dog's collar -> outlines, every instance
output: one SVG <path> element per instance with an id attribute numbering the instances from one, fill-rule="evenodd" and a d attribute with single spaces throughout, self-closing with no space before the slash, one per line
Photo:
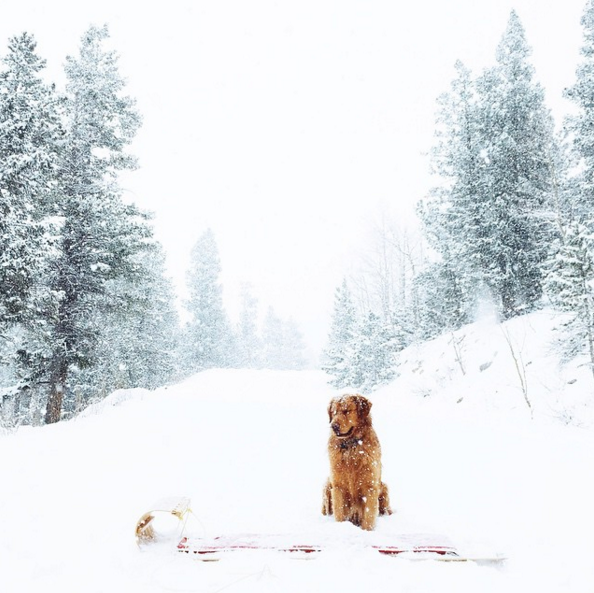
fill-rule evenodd
<path id="1" fill-rule="evenodd" d="M 355 437 L 346 438 L 342 440 L 339 441 L 338 446 L 341 450 L 343 450 L 351 448 L 363 443 L 360 437 L 355 436 Z"/>

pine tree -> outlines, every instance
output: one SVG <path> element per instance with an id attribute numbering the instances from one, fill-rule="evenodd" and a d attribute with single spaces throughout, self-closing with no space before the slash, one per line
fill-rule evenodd
<path id="1" fill-rule="evenodd" d="M 283 330 L 284 336 L 283 368 L 287 370 L 301 370 L 305 368 L 307 364 L 306 357 L 306 347 L 303 335 L 297 323 L 293 319 L 289 319 L 284 322 L 284 326 Z"/>
<path id="2" fill-rule="evenodd" d="M 263 321 L 262 334 L 262 365 L 264 369 L 279 370 L 283 369 L 283 364 L 282 353 L 285 347 L 284 342 L 283 322 L 276 314 L 273 308 L 269 307 Z"/>
<path id="3" fill-rule="evenodd" d="M 562 343 L 565 359 L 569 360 L 587 351 L 591 370 L 594 377 L 594 232 L 583 223 L 571 223 L 565 229 L 563 236 L 559 241 L 548 264 L 547 291 L 552 301 L 559 309 L 568 313 L 570 318 L 563 324 L 563 336 Z"/>
<path id="4" fill-rule="evenodd" d="M 144 387 L 153 389 L 169 382 L 176 374 L 176 352 L 178 333 L 178 317 L 175 309 L 173 288 L 165 273 L 165 257 L 160 244 L 154 243 L 134 257 L 142 273 L 131 283 L 126 277 L 110 282 L 108 301 L 118 303 L 117 307 L 108 308 L 97 315 L 97 330 L 101 345 L 99 349 L 103 354 L 96 365 L 86 373 L 94 379 L 85 382 L 89 384 L 93 383 L 95 391 L 105 394 L 116 388 Z"/>
<path id="5" fill-rule="evenodd" d="M 420 315 L 418 325 L 414 330 L 416 339 L 426 340 L 434 337 L 444 332 L 454 330 L 471 321 L 470 314 L 479 293 L 472 294 L 467 284 L 468 278 L 458 274 L 450 259 L 446 257 L 443 261 L 431 264 L 416 277 L 415 281 L 419 302 Z"/>
<path id="6" fill-rule="evenodd" d="M 189 297 L 186 306 L 191 318 L 186 327 L 187 361 L 187 370 L 195 372 L 210 368 L 232 366 L 231 332 L 223 305 L 222 288 L 219 278 L 221 271 L 218 249 L 213 232 L 209 228 L 197 241 L 191 252 L 190 268 L 187 274 L 187 282 Z"/>
<path id="7" fill-rule="evenodd" d="M 451 325 L 458 326 L 466 322 L 471 315 L 479 293 L 481 282 L 481 275 L 476 263 L 476 243 L 468 238 L 479 238 L 482 234 L 483 215 L 479 195 L 479 183 L 482 175 L 481 152 L 482 143 L 479 131 L 478 99 L 470 71 L 459 61 L 455 64 L 456 74 L 449 92 L 442 95 L 438 101 L 439 107 L 436 124 L 436 143 L 431 153 L 432 172 L 439 177 L 440 182 L 419 205 L 418 211 L 430 244 L 440 256 L 441 260 L 418 277 L 415 282 L 419 291 L 421 322 L 425 327 L 430 320 L 433 327 L 428 333 L 438 333 Z M 438 319 L 427 317 L 428 310 L 442 309 L 438 303 L 430 303 L 436 282 L 449 293 L 446 313 L 444 309 Z"/>
<path id="8" fill-rule="evenodd" d="M 474 242 L 476 251 L 474 262 L 499 305 L 502 315 L 506 318 L 531 309 L 542 295 L 542 269 L 553 234 L 546 215 L 550 209 L 553 190 L 552 169 L 552 156 L 556 149 L 551 115 L 544 103 L 544 90 L 534 79 L 534 67 L 528 62 L 531 50 L 526 41 L 524 30 L 516 13 L 512 11 L 508 25 L 496 52 L 496 66 L 487 70 L 477 83 L 480 95 L 481 153 L 483 161 L 478 197 L 481 205 L 482 221 L 478 234 L 472 234 L 468 239 Z"/>
<path id="9" fill-rule="evenodd" d="M 0 366 L 5 379 L 2 384 L 11 387 L 1 395 L 0 404 L 3 409 L 3 416 L 10 421 L 21 422 L 30 414 L 31 400 L 31 382 L 40 375 L 30 369 L 43 355 L 43 345 L 36 337 L 45 324 L 44 314 L 52 300 L 52 294 L 47 289 L 47 276 L 50 270 L 49 257 L 54 251 L 55 218 L 52 202 L 56 188 L 57 164 L 63 133 L 60 123 L 60 101 L 54 89 L 42 80 L 46 62 L 36 54 L 36 41 L 30 34 L 25 33 L 9 40 L 8 55 L 2 60 L 4 68 L 0 75 L 0 340 L 2 344 L 0 355 Z"/>
<path id="10" fill-rule="evenodd" d="M 166 276 L 165 255 L 160 244 L 154 244 L 140 254 L 140 265 L 143 272 L 141 281 L 131 285 L 132 297 L 128 299 L 135 306 L 125 322 L 132 328 L 125 345 L 129 348 L 127 355 L 121 358 L 126 365 L 130 386 L 154 389 L 167 384 L 179 374 L 180 370 L 176 356 L 179 336 L 179 319 L 175 303 L 175 292 L 171 280 Z"/>
<path id="11" fill-rule="evenodd" d="M 429 196 L 419 204 L 419 212 L 424 223 L 427 236 L 432 246 L 440 253 L 447 249 L 453 250 L 450 257 L 456 264 L 465 259 L 467 244 L 455 241 L 470 224 L 474 227 L 479 223 L 480 215 L 478 211 L 473 210 L 477 195 L 480 166 L 480 139 L 478 132 L 476 94 L 470 72 L 459 60 L 455 66 L 457 75 L 451 85 L 451 91 L 439 96 L 435 135 L 436 143 L 431 152 L 432 172 L 439 177 L 439 185 L 432 190 Z"/>
<path id="12" fill-rule="evenodd" d="M 56 300 L 53 310 L 49 311 L 50 326 L 46 333 L 46 342 L 51 351 L 47 361 L 47 373 L 50 386 L 46 412 L 46 423 L 60 421 L 64 394 L 68 387 L 68 375 L 74 369 L 83 369 L 94 365 L 99 337 L 96 326 L 97 310 L 117 305 L 110 296 L 109 282 L 119 279 L 137 277 L 141 271 L 134 257 L 144 246 L 151 233 L 144 216 L 137 208 L 122 201 L 117 181 L 119 172 L 136 166 L 135 159 L 125 151 L 141 123 L 132 98 L 123 94 L 124 82 L 119 74 L 116 54 L 103 48 L 108 35 L 107 28 L 91 27 L 83 37 L 79 55 L 75 58 L 69 57 L 66 64 L 66 135 L 60 163 L 58 212 L 63 222 L 60 230 L 58 254 L 54 261 L 51 288 Z"/>
<path id="13" fill-rule="evenodd" d="M 496 51 L 496 65 L 488 70 L 475 82 L 471 82 L 468 71 L 458 64 L 458 77 L 451 92 L 442 103 L 441 119 L 442 129 L 433 157 L 434 168 L 444 182 L 420 208 L 430 238 L 446 264 L 463 300 L 460 304 L 463 312 L 473 300 L 472 293 L 490 292 L 504 318 L 532 309 L 542 295 L 542 266 L 555 230 L 549 221 L 554 189 L 552 161 L 556 152 L 552 118 L 545 106 L 543 89 L 534 80 L 534 71 L 528 60 L 531 51 L 526 42 L 523 28 L 516 14 L 512 11 L 508 26 Z"/>
<path id="14" fill-rule="evenodd" d="M 262 364 L 263 368 L 275 370 L 299 370 L 305 368 L 305 346 L 302 335 L 294 321 L 285 321 L 277 316 L 273 308 L 269 306 L 263 322 L 262 335 Z"/>
<path id="15" fill-rule="evenodd" d="M 324 352 L 325 361 L 321 368 L 332 377 L 330 384 L 339 388 L 345 387 L 349 384 L 351 356 L 357 320 L 356 313 L 351 294 L 346 279 L 343 279 L 341 286 L 336 289 L 335 294 L 333 312 L 327 347 Z"/>
<path id="16" fill-rule="evenodd" d="M 370 310 L 359 322 L 355 338 L 352 343 L 352 352 L 350 358 L 348 381 L 344 386 L 349 385 L 359 390 L 364 394 L 368 394 L 380 386 L 388 383 L 396 376 L 396 368 L 395 353 L 402 348 L 402 344 L 394 332 L 394 328 L 383 322 L 379 316 Z"/>
<path id="17" fill-rule="evenodd" d="M 580 172 L 574 182 L 571 200 L 571 218 L 582 223 L 588 220 L 593 220 L 591 198 L 594 187 L 594 0 L 588 0 L 581 21 L 583 32 L 583 43 L 580 51 L 582 59 L 576 71 L 576 79 L 574 84 L 566 90 L 566 96 L 577 106 L 577 113 L 566 118 L 565 128 L 571 142 L 573 163 L 573 169 Z"/>
<path id="18" fill-rule="evenodd" d="M 34 299 L 39 306 L 42 294 L 33 299 L 34 289 L 40 287 L 47 263 L 47 255 L 51 248 L 49 219 L 52 214 L 51 203 L 56 183 L 56 163 L 62 135 L 59 117 L 59 100 L 53 88 L 47 85 L 41 77 L 46 63 L 36 54 L 36 42 L 31 35 L 25 33 L 10 40 L 8 55 L 3 59 L 4 69 L 0 74 L 0 327 L 22 321 L 24 316 L 34 314 Z"/>
<path id="19" fill-rule="evenodd" d="M 553 245 L 547 268 L 547 291 L 554 305 L 569 315 L 562 327 L 561 345 L 566 361 L 587 352 L 591 369 L 594 377 L 594 211 L 591 204 L 591 198 L 594 188 L 594 0 L 588 0 L 581 19 L 583 31 L 582 58 L 577 68 L 575 83 L 566 90 L 566 95 L 576 106 L 576 112 L 565 119 L 565 133 L 569 143 L 569 165 L 559 184 L 557 218 L 561 230 L 559 238 Z"/>
<path id="20" fill-rule="evenodd" d="M 237 329 L 238 359 L 238 366 L 241 368 L 259 368 L 261 361 L 261 340 L 258 334 L 258 301 L 253 295 L 249 286 L 244 284 L 241 293 L 241 307 Z"/>

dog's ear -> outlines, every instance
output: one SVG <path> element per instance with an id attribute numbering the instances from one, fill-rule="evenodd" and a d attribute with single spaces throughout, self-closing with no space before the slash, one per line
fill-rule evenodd
<path id="1" fill-rule="evenodd" d="M 368 399 L 360 395 L 356 395 L 356 403 L 358 415 L 361 420 L 362 420 L 368 417 L 372 406 L 372 404 Z"/>
<path id="2" fill-rule="evenodd" d="M 329 421 L 331 422 L 333 418 L 333 407 L 335 402 L 333 398 L 329 403 L 328 407 L 327 412 L 328 410 Z"/>

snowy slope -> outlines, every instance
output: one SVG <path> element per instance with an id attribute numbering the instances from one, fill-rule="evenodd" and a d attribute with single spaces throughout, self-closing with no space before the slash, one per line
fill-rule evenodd
<path id="1" fill-rule="evenodd" d="M 321 491 L 326 475 L 327 402 L 335 392 L 326 385 L 326 377 L 319 372 L 208 371 L 166 390 L 118 392 L 74 421 L 0 436 L 0 592 L 74 592 L 255 591 L 262 592 L 359 590 L 364 591 L 585 593 L 592 590 L 594 541 L 593 483 L 594 435 L 592 429 L 563 424 L 559 401 L 570 398 L 575 422 L 589 426 L 592 390 L 581 367 L 560 370 L 549 346 L 555 319 L 539 313 L 505 325 L 508 340 L 499 325 L 484 323 L 465 328 L 455 338 L 464 337 L 456 355 L 449 335 L 403 353 L 400 378 L 372 396 L 374 422 L 382 444 L 385 481 L 390 485 L 395 515 L 378 520 L 378 536 L 414 531 L 447 533 L 457 541 L 480 540 L 510 557 L 501 568 L 380 557 L 361 548 L 369 535 L 348 524 L 338 524 L 320 514 Z M 187 526 L 195 533 L 271 533 L 312 534 L 349 544 L 307 562 L 268 552 L 239 554 L 218 563 L 203 563 L 178 554 L 164 543 L 140 552 L 133 539 L 134 522 L 155 500 L 166 495 L 190 495 L 197 519 Z M 521 354 L 535 419 L 530 417 L 507 341 Z"/>
<path id="2" fill-rule="evenodd" d="M 485 315 L 482 320 L 453 333 L 405 350 L 400 356 L 398 380 L 386 391 L 397 391 L 418 400 L 420 396 L 431 401 L 459 405 L 462 413 L 496 415 L 501 413 L 506 420 L 511 416 L 518 418 L 534 417 L 578 426 L 594 428 L 594 380 L 585 359 L 574 360 L 569 364 L 560 364 L 558 342 L 562 334 L 559 330 L 564 316 L 547 311 L 542 311 L 513 319 L 503 324 L 496 323 L 492 317 Z"/>

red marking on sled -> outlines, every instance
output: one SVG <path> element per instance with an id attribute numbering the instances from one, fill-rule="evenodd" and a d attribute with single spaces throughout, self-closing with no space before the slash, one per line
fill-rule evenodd
<path id="1" fill-rule="evenodd" d="M 178 551 L 189 554 L 205 555 L 237 551 L 258 550 L 267 550 L 283 552 L 299 552 L 307 554 L 322 552 L 328 546 L 304 544 L 288 544 L 256 536 L 240 536 L 233 538 L 220 536 L 211 539 L 201 538 L 195 538 L 191 539 L 187 537 L 182 538 L 177 547 Z M 449 545 L 436 545 L 424 543 L 411 543 L 398 545 L 376 545 L 366 546 L 384 555 L 391 556 L 402 554 L 435 554 L 442 557 L 446 556 L 457 557 L 458 553 L 454 547 Z"/>

